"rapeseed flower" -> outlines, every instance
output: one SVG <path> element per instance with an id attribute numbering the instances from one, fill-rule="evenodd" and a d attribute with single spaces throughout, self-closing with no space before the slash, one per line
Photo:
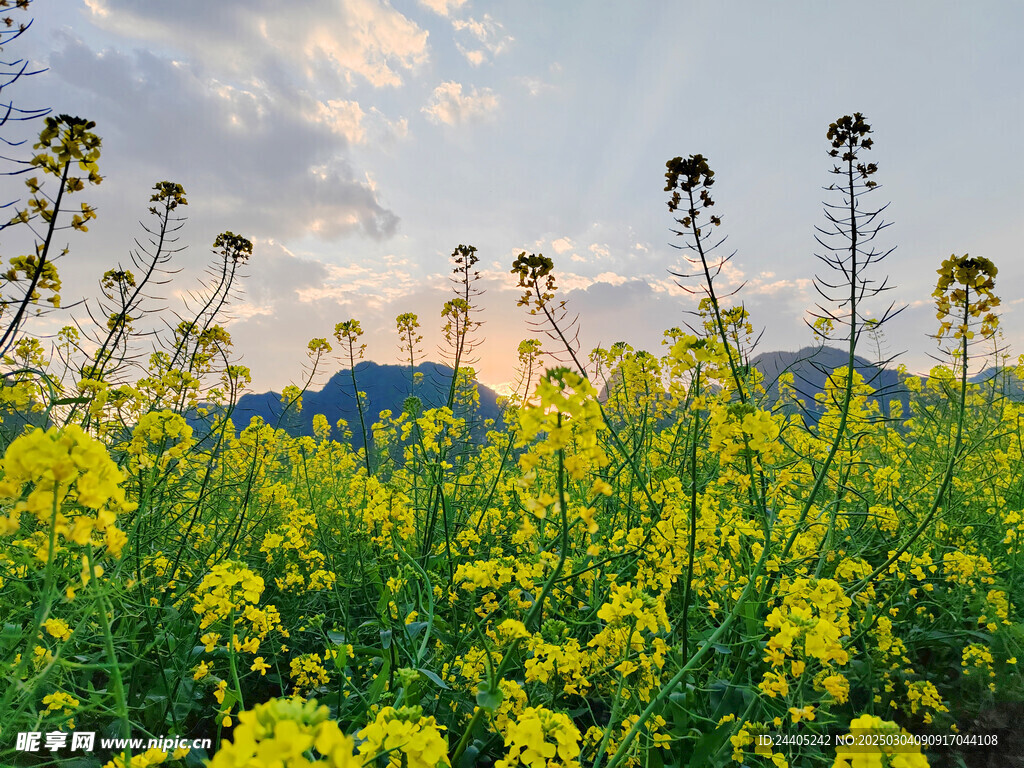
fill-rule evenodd
<path id="1" fill-rule="evenodd" d="M 568 716 L 542 707 L 530 707 L 525 710 L 515 722 L 508 725 L 505 738 L 506 756 L 495 763 L 495 768 L 515 768 L 522 765 L 532 768 L 579 768 L 580 733 Z"/>
<path id="2" fill-rule="evenodd" d="M 439 765 L 449 765 L 447 740 L 440 734 L 445 728 L 437 724 L 433 717 L 424 717 L 420 706 L 395 708 L 389 706 L 380 710 L 374 721 L 359 731 L 357 735 L 363 740 L 359 747 L 359 754 L 368 760 L 387 752 L 388 765 L 397 768 L 404 764 L 405 768 L 435 768 Z"/>
<path id="3" fill-rule="evenodd" d="M 29 512 L 35 519 L 28 530 L 48 531 L 52 525 L 59 544 L 107 546 L 109 553 L 119 557 L 127 537 L 115 525 L 117 514 L 132 512 L 137 506 L 127 500 L 121 484 L 125 477 L 110 457 L 104 445 L 84 432 L 81 427 L 73 424 L 62 428 L 53 427 L 46 431 L 37 428 L 17 438 L 8 446 L 0 463 L 0 504 L 13 502 L 6 516 L 0 515 L 0 535 L 12 535 L 25 527 L 21 519 L 22 513 Z M 38 556 L 45 562 L 49 552 L 40 549 Z M 102 541 L 92 538 L 97 533 L 103 535 Z"/>
<path id="4" fill-rule="evenodd" d="M 311 768 L 316 765 L 325 768 L 360 768 L 364 763 L 363 759 L 354 755 L 355 747 L 353 738 L 342 733 L 337 723 L 329 718 L 328 707 L 318 706 L 315 700 L 304 701 L 300 699 L 275 699 L 238 714 L 238 723 L 233 732 L 231 741 L 225 741 L 209 763 L 209 768 Z M 307 758 L 314 753 L 319 757 Z"/>
<path id="5" fill-rule="evenodd" d="M 848 731 L 854 738 L 851 743 L 840 744 L 835 747 L 836 755 L 831 768 L 869 768 L 874 765 L 883 768 L 928 768 L 929 764 L 927 759 L 920 751 L 920 746 L 909 740 L 896 738 L 860 739 L 856 737 L 881 736 L 896 737 L 907 734 L 894 723 L 872 715 L 865 714 L 852 720 Z M 895 742 L 888 745 L 886 741 Z"/>

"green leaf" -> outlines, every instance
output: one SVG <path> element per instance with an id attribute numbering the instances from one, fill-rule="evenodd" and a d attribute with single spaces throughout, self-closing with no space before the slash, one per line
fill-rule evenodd
<path id="1" fill-rule="evenodd" d="M 4 623 L 2 630 L 0 630 L 0 641 L 6 642 L 11 641 L 19 641 L 23 636 L 24 629 L 19 625 L 11 623 Z"/>
<path id="2" fill-rule="evenodd" d="M 428 626 L 428 622 L 422 621 L 416 621 L 405 625 L 406 631 L 410 638 L 414 639 Z"/>
<path id="3" fill-rule="evenodd" d="M 330 630 L 326 633 L 329 640 L 336 645 L 345 645 L 345 637 L 344 633 L 339 632 L 332 630 Z"/>
<path id="4" fill-rule="evenodd" d="M 381 649 L 365 646 L 355 645 L 353 646 L 353 651 L 356 656 L 381 657 L 385 655 Z"/>
<path id="5" fill-rule="evenodd" d="M 477 758 L 480 753 L 480 748 L 475 744 L 469 744 L 466 748 L 455 768 L 474 768 L 477 764 Z"/>
<path id="6" fill-rule="evenodd" d="M 378 701 L 383 693 L 390 674 L 391 665 L 391 661 L 388 656 L 384 656 L 382 666 L 375 679 L 368 689 L 366 697 L 368 703 L 372 705 Z"/>
<path id="7" fill-rule="evenodd" d="M 449 686 L 435 673 L 425 668 L 417 668 L 417 670 L 439 687 L 445 690 L 450 690 Z"/>
<path id="8" fill-rule="evenodd" d="M 732 722 L 726 722 L 719 726 L 713 731 L 702 736 L 694 747 L 689 763 L 689 768 L 702 768 L 711 764 L 711 759 L 723 746 L 731 730 Z"/>
<path id="9" fill-rule="evenodd" d="M 479 684 L 476 699 L 478 705 L 483 708 L 493 712 L 500 704 L 503 699 L 503 693 L 498 685 L 492 686 L 489 680 Z"/>
<path id="10" fill-rule="evenodd" d="M 748 600 L 741 608 L 741 614 L 744 620 L 746 635 L 749 637 L 758 635 L 760 632 L 760 623 L 758 619 L 760 604 L 752 600 Z"/>

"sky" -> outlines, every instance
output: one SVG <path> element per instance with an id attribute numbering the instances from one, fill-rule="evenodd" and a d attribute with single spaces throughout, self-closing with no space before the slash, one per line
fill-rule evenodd
<path id="1" fill-rule="evenodd" d="M 158 180 L 182 183 L 189 202 L 174 264 L 182 270 L 160 295 L 176 311 L 210 262 L 215 235 L 227 229 L 252 239 L 255 248 L 226 326 L 258 392 L 302 381 L 306 344 L 348 318 L 361 321 L 369 360 L 400 363 L 395 317 L 406 311 L 420 315 L 425 359 L 441 360 L 441 306 L 452 297 L 450 253 L 460 244 L 474 245 L 480 258 L 478 377 L 499 389 L 515 378 L 517 343 L 533 333 L 509 267 L 519 252 L 542 253 L 554 259 L 560 298 L 578 318 L 582 351 L 620 341 L 660 354 L 663 330 L 686 323 L 695 303 L 670 274 L 682 266 L 663 187 L 666 160 L 702 153 L 716 172 L 715 199 L 731 260 L 719 278 L 721 290 L 737 289 L 761 337 L 759 350 L 796 350 L 813 342 L 804 320 L 818 298 L 810 281 L 821 269 L 814 237 L 831 181 L 826 127 L 840 115 L 862 112 L 872 127 L 879 188 L 865 202 L 889 203 L 879 245 L 896 249 L 874 276 L 890 278 L 889 300 L 908 307 L 885 327 L 884 349 L 918 372 L 930 368 L 937 325 L 931 295 L 940 261 L 955 252 L 994 260 L 1006 343 L 1024 353 L 1021 313 L 1024 296 L 1024 156 L 1019 141 L 1024 114 L 1024 4 L 1014 0 L 967 3 L 945 0 L 865 0 L 856 4 L 811 2 L 542 2 L 531 0 L 309 0 L 289 4 L 264 0 L 40 0 L 32 4 L 33 26 L 4 55 L 26 58 L 48 70 L 16 85 L 15 102 L 90 118 L 102 140 L 102 186 L 79 195 L 99 209 L 89 233 L 65 233 L 69 254 L 60 262 L 65 302 L 96 299 L 100 275 L 128 258 Z M 322 379 L 343 366 L 333 361 Z"/>

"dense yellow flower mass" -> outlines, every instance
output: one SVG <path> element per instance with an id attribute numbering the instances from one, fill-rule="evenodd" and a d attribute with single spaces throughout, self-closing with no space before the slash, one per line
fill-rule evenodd
<path id="1" fill-rule="evenodd" d="M 754 317 L 716 281 L 727 261 L 706 237 L 723 219 L 710 213 L 715 175 L 702 154 L 666 163 L 669 204 L 699 285 L 693 325 L 665 331 L 662 356 L 619 341 L 584 354 L 550 258 L 522 252 L 513 263 L 521 300 L 544 338 L 519 343 L 517 380 L 495 404 L 473 382 L 481 346 L 475 247 L 458 245 L 451 275 L 456 295 L 442 307 L 442 350 L 451 368 L 425 368 L 419 317 L 405 312 L 396 319 L 403 365 L 386 411 L 364 375 L 363 325 L 354 318 L 334 326 L 341 358 L 324 337 L 309 341 L 307 369 L 258 415 L 237 424 L 250 371 L 233 361 L 231 334 L 221 322 L 254 244 L 231 231 L 217 236 L 209 279 L 165 329 L 143 322 L 189 205 L 180 184 L 157 182 L 133 267 L 106 270 L 95 328 L 80 320 L 48 337 L 26 321 L 42 299 L 59 308 L 61 282 L 48 237 L 33 253 L 5 257 L 0 428 L 0 765 L 58 765 L 107 760 L 106 767 L 313 768 L 657 768 L 661 766 L 890 768 L 1005 763 L 1024 752 L 1014 715 L 1024 701 L 1024 401 L 1024 356 L 1011 360 L 1000 337 L 995 264 L 985 256 L 951 256 L 941 262 L 933 295 L 943 358 L 924 376 L 864 364 L 887 346 L 870 301 L 885 283 L 863 273 L 883 257 L 869 245 L 883 227 L 862 196 L 875 188 L 869 125 L 859 112 L 831 123 L 827 135 L 846 206 L 829 205 L 824 262 L 842 276 L 815 282 L 824 300 L 809 322 L 815 343 L 842 343 L 844 350 L 813 349 L 757 360 Z M 38 223 L 84 231 L 95 209 L 66 210 L 66 196 L 98 182 L 99 138 L 89 120 L 49 117 L 30 163 L 29 202 L 6 226 Z M 78 737 L 163 734 L 167 748 L 61 745 L 72 730 Z M 310 414 L 314 387 L 340 359 L 343 407 Z M 971 737 L 963 746 L 908 740 L 910 735 Z"/>
<path id="2" fill-rule="evenodd" d="M 507 750 L 505 757 L 495 763 L 496 768 L 514 768 L 521 765 L 530 768 L 579 768 L 580 732 L 566 714 L 549 711 L 542 707 L 530 707 L 525 710 L 514 723 L 510 723 L 506 732 L 505 743 Z"/>
<path id="3" fill-rule="evenodd" d="M 230 742 L 225 742 L 209 764 L 210 768 L 312 768 L 317 765 L 326 768 L 358 768 L 364 764 L 364 760 L 354 755 L 355 747 L 353 739 L 342 732 L 335 721 L 329 719 L 328 707 L 318 705 L 315 700 L 280 699 L 258 705 L 252 710 L 240 713 Z"/>
<path id="4" fill-rule="evenodd" d="M 698 754 L 709 766 L 924 765 L 932 750 L 850 751 L 772 743 L 768 735 L 966 731 L 983 712 L 1021 697 L 1024 633 L 1019 596 L 1024 578 L 1023 406 L 1008 396 L 1012 379 L 968 382 L 957 367 L 939 366 L 923 379 L 902 372 L 901 401 L 886 398 L 858 370 L 832 369 L 818 398 L 802 397 L 792 376 L 773 383 L 745 362 L 746 313 L 722 308 L 729 341 L 668 331 L 663 358 L 619 343 L 593 353 L 594 372 L 556 367 L 504 404 L 498 424 L 479 419 L 480 399 L 465 368 L 453 380 L 448 406 L 424 407 L 423 382 L 412 375 L 402 410 L 362 414 L 368 449 L 351 447 L 355 426 L 298 412 L 302 388 L 287 391 L 281 425 L 254 418 L 240 430 L 215 404 L 198 416 L 200 386 L 227 335 L 180 328 L 179 343 L 203 346 L 203 366 L 178 365 L 172 352 L 153 355 L 151 377 L 130 387 L 87 383 L 82 425 L 25 430 L 7 443 L 0 468 L 0 605 L 5 617 L 0 640 L 0 728 L 23 732 L 119 726 L 211 738 L 210 768 L 312 766 L 615 768 L 687 764 Z M 133 753 L 131 765 L 182 764 L 172 751 Z M 705 331 L 717 329 L 713 305 L 703 304 Z M 227 398 L 235 372 L 226 371 L 218 398 Z M 534 366 L 540 346 L 527 345 L 522 361 Z M 312 359 L 331 350 L 316 342 Z"/>
<path id="5" fill-rule="evenodd" d="M 63 542 L 80 546 L 105 544 L 113 556 L 119 556 L 126 540 L 124 533 L 115 526 L 117 515 L 131 512 L 137 505 L 127 500 L 121 484 L 125 476 L 112 460 L 103 444 L 88 435 L 76 424 L 59 429 L 54 426 L 45 432 L 38 428 L 17 438 L 8 446 L 0 463 L 0 501 L 7 508 L 5 516 L 0 516 L 0 535 L 10 536 L 25 531 L 38 531 L 47 536 L 50 530 Z M 41 547 L 36 556 L 46 562 L 49 552 Z M 31 513 L 34 519 L 23 523 L 22 514 Z M 94 540 L 94 533 L 103 537 Z"/>
<path id="6" fill-rule="evenodd" d="M 849 742 L 835 748 L 835 758 L 831 768 L 868 768 L 873 765 L 882 768 L 928 768 L 929 762 L 921 752 L 920 747 L 913 740 L 901 739 L 900 736 L 908 736 L 907 732 L 891 721 L 886 721 L 879 717 L 866 714 L 851 720 L 849 727 L 849 734 L 852 738 Z"/>
<path id="7" fill-rule="evenodd" d="M 359 746 L 359 754 L 368 760 L 380 755 L 387 755 L 387 765 L 397 768 L 404 765 L 410 768 L 435 768 L 439 765 L 450 765 L 447 755 L 447 741 L 441 734 L 442 726 L 438 726 L 433 717 L 424 717 L 420 707 L 385 707 L 377 715 L 374 721 L 359 731 L 358 735 L 362 742 Z"/>

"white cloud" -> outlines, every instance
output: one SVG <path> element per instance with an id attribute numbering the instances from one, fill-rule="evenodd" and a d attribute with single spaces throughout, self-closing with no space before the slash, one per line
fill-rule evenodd
<path id="1" fill-rule="evenodd" d="M 598 258 L 606 258 L 610 257 L 611 253 L 607 244 L 592 243 L 587 249 Z"/>
<path id="2" fill-rule="evenodd" d="M 284 82 L 295 76 L 302 81 L 352 85 L 357 75 L 376 87 L 401 85 L 403 71 L 413 70 L 428 60 L 427 32 L 383 0 L 305 0 L 304 9 L 310 22 L 303 25 L 281 17 L 280 5 L 270 0 L 186 0 L 176 3 L 142 3 L 132 0 L 86 0 L 88 19 L 96 26 L 137 41 L 148 40 L 161 48 L 172 47 L 184 51 L 194 61 L 237 78 L 254 78 L 269 82 Z"/>
<path id="3" fill-rule="evenodd" d="M 756 295 L 761 294 L 774 295 L 781 291 L 796 287 L 793 281 L 783 279 L 770 282 L 763 282 L 759 280 L 753 281 L 744 288 L 747 295 Z"/>
<path id="4" fill-rule="evenodd" d="M 568 237 L 563 237 L 551 242 L 552 247 L 557 254 L 562 254 L 574 248 L 574 245 Z"/>
<path id="5" fill-rule="evenodd" d="M 473 86 L 468 93 L 464 93 L 462 84 L 452 81 L 447 81 L 436 87 L 429 102 L 422 110 L 432 122 L 457 125 L 470 121 L 488 117 L 496 111 L 499 105 L 499 98 L 488 88 L 477 89 Z"/>
<path id="6" fill-rule="evenodd" d="M 371 107 L 369 111 L 364 111 L 358 102 L 342 100 L 312 101 L 304 107 L 303 115 L 307 120 L 324 125 L 337 135 L 343 137 L 350 145 L 361 145 L 369 143 L 388 143 L 405 138 L 408 134 L 408 120 L 404 118 L 391 120 L 375 107 Z"/>
<path id="7" fill-rule="evenodd" d="M 81 41 L 65 35 L 65 46 L 51 55 L 50 68 L 54 75 L 93 100 L 90 115 L 107 130 L 103 138 L 118 150 L 105 156 L 110 177 L 144 174 L 153 178 L 168 178 L 183 184 L 191 197 L 207 201 L 199 215 L 214 220 L 231 220 L 236 230 L 256 237 L 271 235 L 282 237 L 313 232 L 329 239 L 358 229 L 377 239 L 394 233 L 398 217 L 379 203 L 376 192 L 345 157 L 351 141 L 364 141 L 366 113 L 353 101 L 315 102 L 306 92 L 281 90 L 263 82 L 233 83 L 211 75 L 201 65 L 170 60 L 140 49 L 129 55 L 113 50 L 95 52 Z"/>
<path id="8" fill-rule="evenodd" d="M 489 14 L 485 14 L 482 19 L 456 19 L 452 21 L 453 29 L 458 33 L 463 33 L 475 39 L 475 43 L 473 47 L 457 43 L 457 48 L 473 66 L 478 66 L 486 60 L 488 54 L 495 57 L 505 51 L 515 41 L 512 36 L 504 34 L 502 25 L 492 18 Z"/>
<path id="9" fill-rule="evenodd" d="M 367 266 L 354 264 L 346 266 L 325 265 L 326 275 L 322 281 L 304 287 L 295 291 L 298 301 L 304 303 L 313 303 L 330 300 L 343 302 L 347 300 L 361 302 L 375 308 L 409 294 L 420 284 L 408 271 L 393 268 L 383 271 Z"/>
<path id="10" fill-rule="evenodd" d="M 597 275 L 594 282 L 601 282 L 610 284 L 615 286 L 619 286 L 636 278 L 628 278 L 619 274 L 611 272 L 604 272 Z"/>
<path id="11" fill-rule="evenodd" d="M 248 302 L 243 302 L 230 305 L 230 314 L 233 321 L 243 321 L 258 316 L 273 316 L 275 310 L 273 306 L 268 304 L 264 305 L 258 305 Z"/>
<path id="12" fill-rule="evenodd" d="M 811 285 L 811 280 L 806 278 L 790 279 L 775 279 L 775 272 L 763 272 L 756 278 L 750 281 L 744 286 L 743 293 L 747 295 L 764 295 L 773 296 L 782 292 L 795 295 L 805 302 L 811 298 L 807 290 Z"/>
<path id="13" fill-rule="evenodd" d="M 556 274 L 556 282 L 559 290 L 565 294 L 570 294 L 577 291 L 586 290 L 596 285 L 608 285 L 616 287 L 629 283 L 635 283 L 646 285 L 650 282 L 646 276 L 637 276 L 627 277 L 613 272 L 607 271 L 594 276 L 584 275 L 566 271 L 561 271 Z"/>
<path id="14" fill-rule="evenodd" d="M 486 53 L 483 49 L 469 50 L 465 49 L 462 45 L 457 45 L 458 49 L 472 66 L 480 66 L 486 59 Z"/>
<path id="15" fill-rule="evenodd" d="M 655 294 L 667 293 L 670 295 L 677 295 L 683 292 L 675 282 L 667 279 L 660 279 L 649 283 L 652 290 Z"/>
<path id="16" fill-rule="evenodd" d="M 466 4 L 467 0 L 420 0 L 420 4 L 428 8 L 441 16 L 448 17 L 453 10 L 457 10 Z"/>
<path id="17" fill-rule="evenodd" d="M 716 286 L 720 286 L 728 289 L 737 288 L 745 283 L 745 272 L 729 257 L 710 257 L 708 261 L 707 267 L 715 281 Z M 672 271 L 685 275 L 702 275 L 702 271 L 698 260 L 695 265 L 690 263 L 672 269 Z"/>
<path id="18" fill-rule="evenodd" d="M 387 125 L 391 136 L 398 139 L 405 138 L 408 134 L 408 119 L 404 117 L 394 121 L 388 121 Z"/>
<path id="19" fill-rule="evenodd" d="M 366 132 L 362 121 L 366 114 L 356 101 L 336 100 L 329 100 L 316 102 L 315 110 L 307 114 L 308 119 L 324 124 L 335 133 L 345 137 L 350 144 L 362 144 L 366 139 Z"/>
<path id="20" fill-rule="evenodd" d="M 517 76 L 514 80 L 523 86 L 531 96 L 536 96 L 545 92 L 555 90 L 555 86 L 539 78 L 524 76 Z"/>

